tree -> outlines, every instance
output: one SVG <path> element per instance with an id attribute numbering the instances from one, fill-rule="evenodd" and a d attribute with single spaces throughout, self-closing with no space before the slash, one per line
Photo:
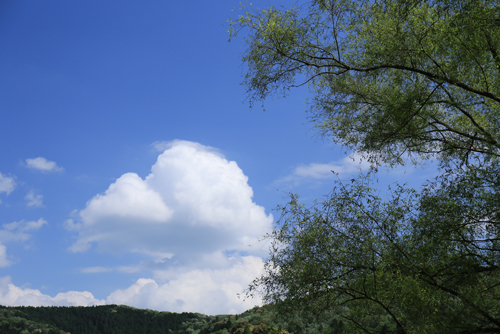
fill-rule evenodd
<path id="1" fill-rule="evenodd" d="M 296 195 L 291 195 L 290 202 L 281 208 L 282 217 L 269 237 L 273 242 L 265 273 L 250 286 L 248 293 L 261 292 L 265 301 L 276 304 L 282 313 L 305 309 L 318 312 L 327 309 L 343 319 L 345 332 L 375 333 L 389 329 L 399 333 L 500 333 L 500 7 L 498 1 L 464 0 L 314 0 L 304 5 L 287 9 L 270 8 L 246 13 L 230 23 L 231 37 L 247 28 L 248 34 L 243 60 L 247 67 L 244 83 L 253 103 L 274 94 L 287 94 L 293 87 L 308 84 L 312 94 L 309 112 L 310 118 L 322 135 L 363 155 L 376 166 L 397 164 L 431 158 L 440 160 L 442 175 L 425 185 L 420 192 L 397 185 L 388 201 L 381 199 L 370 186 L 370 176 L 362 175 L 348 183 L 339 181 L 324 201 L 312 207 L 303 206 Z"/>
<path id="2" fill-rule="evenodd" d="M 256 13 L 247 13 L 231 23 L 230 35 L 234 36 L 243 28 L 249 28 L 248 47 L 242 57 L 248 69 L 244 82 L 253 101 L 262 100 L 275 93 L 286 93 L 290 88 L 309 83 L 314 93 L 310 111 L 318 129 L 332 140 L 369 155 L 373 162 L 400 162 L 404 153 L 412 153 L 424 158 L 436 155 L 467 160 L 474 152 L 499 157 L 500 139 L 497 131 L 500 121 L 498 117 L 500 97 L 499 71 L 500 61 L 500 11 L 497 1 L 459 0 L 428 1 L 418 0 L 314 0 L 305 8 L 300 7 L 282 11 L 273 6 Z"/>

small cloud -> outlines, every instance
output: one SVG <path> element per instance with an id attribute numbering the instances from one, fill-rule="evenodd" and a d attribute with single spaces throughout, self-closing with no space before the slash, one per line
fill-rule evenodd
<path id="1" fill-rule="evenodd" d="M 0 242 L 11 242 L 18 241 L 22 242 L 30 239 L 32 235 L 29 233 L 41 228 L 44 225 L 48 224 L 47 221 L 42 218 L 38 219 L 40 220 L 27 222 L 25 221 L 14 222 L 7 224 L 3 224 L 3 228 L 0 232 Z"/>
<path id="2" fill-rule="evenodd" d="M 91 273 L 89 274 L 96 273 L 116 272 L 123 273 L 136 273 L 141 271 L 141 268 L 138 266 L 128 266 L 108 267 L 97 266 L 95 267 L 90 267 L 84 268 L 80 271 L 83 273 Z"/>
<path id="3" fill-rule="evenodd" d="M 94 267 L 90 267 L 84 268 L 80 271 L 83 273 L 100 273 L 111 272 L 112 270 L 112 268 L 109 268 L 100 266 L 96 266 Z"/>
<path id="4" fill-rule="evenodd" d="M 302 165 L 295 168 L 293 175 L 297 177 L 308 178 L 318 179 L 331 178 L 335 169 L 343 169 L 339 166 L 334 164 L 328 164 L 312 163 L 308 165 Z"/>
<path id="5" fill-rule="evenodd" d="M 317 180 L 334 178 L 336 173 L 341 174 L 352 173 L 361 170 L 366 170 L 371 167 L 370 163 L 357 154 L 353 154 L 340 160 L 329 163 L 312 163 L 305 165 L 301 165 L 295 168 L 291 174 L 274 182 L 279 184 L 284 183 L 289 183 L 291 182 L 297 184 L 306 179 L 315 179 Z"/>
<path id="6" fill-rule="evenodd" d="M 41 195 L 35 195 L 34 191 L 30 191 L 25 197 L 25 201 L 26 199 L 28 201 L 27 206 L 30 207 L 42 207 L 43 205 L 43 196 Z"/>
<path id="7" fill-rule="evenodd" d="M 7 267 L 11 265 L 13 263 L 7 259 L 7 257 L 6 246 L 0 243 L 0 267 Z"/>
<path id="8" fill-rule="evenodd" d="M 4 229 L 10 231 L 22 231 L 24 232 L 32 230 L 37 230 L 41 228 L 44 225 L 48 224 L 47 221 L 42 218 L 38 219 L 40 220 L 27 222 L 23 221 L 15 222 L 7 224 L 3 224 Z"/>
<path id="9" fill-rule="evenodd" d="M 0 175 L 0 193 L 5 192 L 7 195 L 11 193 L 14 189 L 16 185 L 14 178 L 12 177 L 4 176 L 1 172 Z"/>
<path id="10" fill-rule="evenodd" d="M 49 161 L 46 159 L 42 157 L 38 157 L 36 158 L 30 159 L 26 159 L 26 164 L 28 168 L 30 168 L 40 170 L 46 172 L 60 172 L 64 170 L 62 167 L 57 166 L 57 164 L 53 161 Z"/>
<path id="11" fill-rule="evenodd" d="M 8 260 L 6 247 L 3 243 L 14 242 L 24 242 L 30 239 L 32 235 L 29 233 L 40 228 L 47 223 L 42 217 L 40 220 L 27 222 L 23 221 L 15 222 L 7 224 L 3 224 L 3 229 L 0 230 L 0 268 L 10 266 L 13 262 Z"/>

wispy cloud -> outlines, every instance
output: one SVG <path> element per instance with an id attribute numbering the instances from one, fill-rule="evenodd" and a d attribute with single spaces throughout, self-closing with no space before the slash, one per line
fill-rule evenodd
<path id="1" fill-rule="evenodd" d="M 26 159 L 26 166 L 29 168 L 35 169 L 46 172 L 60 172 L 64 170 L 62 167 L 57 166 L 57 165 L 54 161 L 50 161 L 42 157 L 38 157 L 36 158 L 30 159 Z"/>
<path id="2" fill-rule="evenodd" d="M 327 163 L 312 163 L 300 165 L 294 168 L 290 174 L 274 182 L 276 184 L 290 183 L 299 184 L 303 181 L 308 180 L 317 180 L 330 179 L 335 177 L 334 173 L 342 175 L 343 174 L 348 174 L 362 170 L 366 170 L 371 167 L 370 162 L 358 155 L 354 154 L 340 160 Z"/>
<path id="3" fill-rule="evenodd" d="M 43 205 L 43 195 L 37 194 L 39 195 L 35 195 L 34 191 L 30 191 L 25 197 L 25 200 L 28 201 L 27 206 L 30 207 L 42 207 Z"/>
<path id="4" fill-rule="evenodd" d="M 6 224 L 3 224 L 3 228 L 0 232 L 0 242 L 25 241 L 31 238 L 31 234 L 30 233 L 39 229 L 44 225 L 48 224 L 46 220 L 41 218 L 36 221 L 18 221 Z"/>
<path id="5" fill-rule="evenodd" d="M 96 266 L 94 267 L 88 267 L 81 269 L 82 274 L 83 273 L 102 273 L 111 272 L 130 273 L 136 273 L 141 271 L 141 268 L 138 266 L 128 266 L 108 267 Z"/>
<path id="6" fill-rule="evenodd" d="M 41 228 L 42 226 L 48 223 L 42 218 L 36 221 L 22 221 L 3 224 L 3 229 L 0 230 L 0 267 L 5 267 L 9 266 L 14 263 L 8 259 L 7 253 L 7 249 L 4 243 L 13 242 L 24 242 L 30 239 L 32 235 L 31 233 Z"/>

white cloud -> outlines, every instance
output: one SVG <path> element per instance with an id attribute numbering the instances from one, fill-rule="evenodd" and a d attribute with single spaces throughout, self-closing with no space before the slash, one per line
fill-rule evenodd
<path id="1" fill-rule="evenodd" d="M 25 201 L 26 199 L 28 201 L 27 206 L 30 207 L 42 207 L 43 205 L 43 196 L 41 195 L 35 195 L 34 191 L 30 191 L 25 197 Z"/>
<path id="2" fill-rule="evenodd" d="M 160 194 L 151 188 L 136 173 L 126 173 L 119 178 L 115 183 L 111 184 L 104 194 L 98 194 L 87 203 L 86 209 L 81 211 L 80 215 L 82 219 L 86 224 L 91 225 L 110 219 L 141 221 L 153 223 L 165 223 L 172 217 L 172 210 L 166 206 Z"/>
<path id="3" fill-rule="evenodd" d="M 220 269 L 211 269 L 189 270 L 175 274 L 168 282 L 158 284 L 158 280 L 142 278 L 126 289 L 113 291 L 106 299 L 107 304 L 125 304 L 141 308 L 147 308 L 175 312 L 198 312 L 206 314 L 217 314 L 240 313 L 256 305 L 261 304 L 261 299 L 242 300 L 238 297 L 255 277 L 261 274 L 263 269 L 263 262 L 259 257 L 247 256 L 237 259 L 230 259 L 232 263 L 231 267 Z"/>
<path id="4" fill-rule="evenodd" d="M 46 159 L 42 157 L 38 157 L 36 158 L 30 159 L 26 159 L 26 164 L 28 168 L 36 169 L 39 170 L 47 172 L 58 171 L 60 171 L 58 172 L 65 170 L 61 167 L 57 166 L 57 164 L 53 161 L 49 161 Z"/>
<path id="5" fill-rule="evenodd" d="M 257 256 L 265 254 L 260 247 L 248 247 L 257 243 L 257 239 L 271 230 L 273 217 L 265 213 L 265 209 L 252 201 L 253 191 L 248 184 L 248 179 L 235 161 L 228 161 L 215 149 L 196 143 L 184 141 L 174 141 L 169 143 L 156 143 L 155 147 L 163 150 L 147 177 L 143 178 L 134 173 L 126 173 L 113 182 L 104 193 L 96 195 L 88 201 L 85 208 L 73 214 L 64 224 L 67 229 L 77 233 L 76 240 L 70 248 L 74 252 L 83 252 L 94 246 L 99 251 L 141 254 L 148 259 L 131 266 L 98 266 L 83 268 L 81 273 L 96 274 L 115 272 L 125 273 L 148 272 L 153 273 L 153 277 L 144 276 L 127 288 L 114 291 L 106 299 L 106 303 L 116 303 L 161 310 L 201 312 L 210 314 L 243 312 L 261 301 L 257 300 L 244 302 L 236 295 L 243 292 L 251 281 L 263 271 L 263 261 Z"/>
<path id="6" fill-rule="evenodd" d="M 0 232 L 0 242 L 26 241 L 30 239 L 33 234 L 29 233 L 39 229 L 44 225 L 48 224 L 47 221 L 41 218 L 36 221 L 24 221 L 15 222 L 7 224 L 3 224 L 3 228 Z"/>
<path id="7" fill-rule="evenodd" d="M 94 266 L 96 267 L 87 267 L 82 269 L 81 272 L 84 273 L 101 273 L 110 272 L 114 270 L 111 268 L 99 266 Z"/>
<path id="8" fill-rule="evenodd" d="M 200 144 L 200 143 L 182 140 L 174 140 L 170 141 L 157 141 L 152 144 L 153 148 L 158 152 L 162 153 L 175 147 L 180 145 L 186 147 L 191 147 L 195 149 L 201 149 L 206 152 L 209 152 L 220 157 L 224 159 L 223 153 L 222 155 L 217 148 Z"/>
<path id="9" fill-rule="evenodd" d="M 219 269 L 197 269 L 181 268 L 168 274 L 171 278 L 166 282 L 159 278 L 141 278 L 127 288 L 115 290 L 104 300 L 97 299 L 88 291 L 71 291 L 57 294 L 54 298 L 35 289 L 16 287 L 9 276 L 0 277 L 0 305 L 13 306 L 29 305 L 34 306 L 84 306 L 110 304 L 124 304 L 140 308 L 146 308 L 174 312 L 198 312 L 206 314 L 228 314 L 240 313 L 263 302 L 259 299 L 240 299 L 238 295 L 242 293 L 251 281 L 263 272 L 263 263 L 260 258 L 251 256 L 227 258 L 227 266 Z M 94 267 L 88 272 L 108 272 L 108 268 Z"/>
<path id="10" fill-rule="evenodd" d="M 170 259 L 175 255 L 172 253 L 162 252 L 150 251 L 146 249 L 135 249 L 130 251 L 133 253 L 139 253 L 144 254 L 152 258 L 153 258 L 155 263 L 165 263 L 166 260 Z"/>
<path id="11" fill-rule="evenodd" d="M 7 195 L 11 193 L 14 189 L 16 185 L 14 178 L 5 176 L 1 173 L 0 174 L 0 193 L 5 192 Z"/>
<path id="12" fill-rule="evenodd" d="M 343 159 L 329 163 L 309 163 L 311 164 L 297 166 L 290 175 L 276 181 L 275 183 L 292 183 L 297 184 L 304 180 L 316 179 L 317 180 L 335 178 L 335 173 L 342 174 L 347 174 L 359 171 L 360 170 L 368 170 L 371 166 L 367 160 L 356 154 L 352 154 L 351 156 L 345 157 Z"/>
<path id="13" fill-rule="evenodd" d="M 146 254 L 169 254 L 175 258 L 191 258 L 200 254 L 211 253 L 219 250 L 250 251 L 249 245 L 270 230 L 273 219 L 271 215 L 266 215 L 264 208 L 252 202 L 253 190 L 247 183 L 248 179 L 234 161 L 229 161 L 213 149 L 197 143 L 182 141 L 175 141 L 167 144 L 161 143 L 166 149 L 158 158 L 149 175 L 144 179 L 133 173 L 124 174 L 103 193 L 97 195 L 89 201 L 84 209 L 80 211 L 77 221 L 68 220 L 65 224 L 67 228 L 78 232 L 77 240 L 70 248 L 74 251 L 85 251 L 95 244 L 98 250 L 120 253 L 127 252 L 138 252 Z"/>
<path id="14" fill-rule="evenodd" d="M 90 267 L 84 268 L 80 271 L 83 273 L 90 274 L 97 273 L 114 272 L 129 273 L 133 273 L 140 272 L 141 268 L 138 266 L 129 266 L 107 267 L 97 266 L 95 267 Z"/>
<path id="15" fill-rule="evenodd" d="M 18 233 L 26 232 L 32 230 L 38 230 L 44 225 L 48 224 L 47 221 L 42 218 L 41 218 L 36 221 L 29 221 L 27 222 L 23 220 L 22 221 L 5 224 L 3 224 L 4 230 L 15 234 Z"/>
<path id="16" fill-rule="evenodd" d="M 5 246 L 4 243 L 13 242 L 24 242 L 30 239 L 33 234 L 30 233 L 37 230 L 47 223 L 43 218 L 39 219 L 40 220 L 27 222 L 23 221 L 15 222 L 7 224 L 3 224 L 3 229 L 0 230 L 0 267 L 6 267 L 11 265 L 14 263 L 12 261 L 8 260 L 6 244 Z"/>
<path id="17" fill-rule="evenodd" d="M 87 291 L 80 292 L 78 291 L 71 291 L 63 293 L 58 293 L 53 299 L 55 306 L 86 306 L 99 305 L 103 305 L 106 303 L 102 300 L 96 299 L 93 294 Z"/>
<path id="18" fill-rule="evenodd" d="M 6 246 L 0 243 L 0 267 L 7 267 L 11 265 L 12 263 L 11 261 L 7 259 L 7 253 Z"/>
<path id="19" fill-rule="evenodd" d="M 105 301 L 96 299 L 91 293 L 86 291 L 82 292 L 72 291 L 57 294 L 54 298 L 41 293 L 39 290 L 31 289 L 25 289 L 15 286 L 12 282 L 11 277 L 7 276 L 0 278 L 0 304 L 7 306 L 80 306 L 103 305 Z"/>

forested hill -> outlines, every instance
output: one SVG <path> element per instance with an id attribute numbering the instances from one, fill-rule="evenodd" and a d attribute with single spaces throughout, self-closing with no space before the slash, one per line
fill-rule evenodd
<path id="1" fill-rule="evenodd" d="M 209 316 L 197 313 L 182 313 L 160 312 L 147 309 L 139 309 L 122 305 L 107 305 L 92 307 L 10 307 L 0 306 L 0 334 L 25 334 L 38 333 L 43 334 L 151 334 L 258 334 L 307 334 L 311 333 L 330 334 L 342 334 L 342 323 L 328 317 L 321 321 L 314 321 L 296 318 L 287 321 L 277 320 L 271 307 L 256 307 L 238 315 L 225 315 Z"/>

